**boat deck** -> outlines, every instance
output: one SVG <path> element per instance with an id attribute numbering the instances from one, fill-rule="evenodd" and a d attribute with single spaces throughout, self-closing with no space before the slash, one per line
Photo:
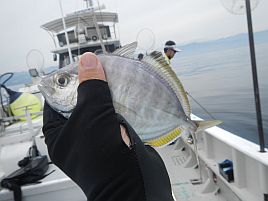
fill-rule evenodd
<path id="1" fill-rule="evenodd" d="M 245 183 L 239 183 L 240 177 L 233 182 L 229 182 L 220 175 L 218 167 L 219 162 L 226 158 L 236 159 L 230 157 L 232 149 L 223 147 L 226 144 L 214 143 L 212 139 L 209 145 L 215 144 L 214 149 L 208 153 L 214 153 L 222 154 L 222 157 L 216 156 L 207 160 L 203 142 L 206 136 L 199 135 L 198 154 L 201 169 L 197 167 L 197 160 L 194 151 L 194 146 L 187 143 L 187 137 L 180 137 L 175 144 L 157 150 L 163 159 L 167 168 L 171 182 L 175 201 L 250 201 L 255 200 L 261 201 L 262 191 L 261 190 L 254 192 L 249 184 L 253 184 L 257 187 L 256 183 L 259 182 L 267 190 L 265 187 L 267 180 L 266 166 L 258 163 L 252 159 L 247 159 L 245 155 L 239 155 L 241 160 L 245 160 L 245 165 L 240 165 L 240 172 L 236 167 L 237 174 L 241 174 L 247 176 L 247 186 L 237 186 Z M 30 185 L 26 185 L 22 187 L 23 196 L 25 201 L 63 200 L 70 201 L 82 201 L 87 200 L 85 196 L 77 185 L 52 163 L 48 172 L 56 171 L 44 178 L 41 183 Z M 38 129 L 35 130 L 40 132 L 38 136 L 30 129 L 26 129 L 27 132 L 17 135 L 8 134 L 7 136 L 1 136 L 0 145 L 0 179 L 17 169 L 17 161 L 24 157 L 32 143 L 33 136 L 35 136 L 35 142 L 41 154 L 48 155 L 42 132 Z M 5 189 L 0 189 L 0 201 L 13 201 L 13 193 Z M 198 182 L 200 179 L 200 171 L 202 174 L 202 182 Z M 243 167 L 247 167 L 247 171 L 243 173 Z M 235 157 L 236 152 L 232 153 Z M 218 128 L 216 131 L 221 132 Z M 228 136 L 227 132 L 224 136 Z"/>
<path id="2" fill-rule="evenodd" d="M 219 188 L 215 186 L 209 188 L 208 179 L 204 180 L 201 184 L 192 184 L 200 178 L 198 168 L 196 168 L 196 163 L 190 161 L 190 155 L 185 151 L 176 148 L 176 144 L 168 146 L 163 149 L 159 149 L 157 150 L 163 159 L 166 165 L 171 181 L 174 196 L 177 201 L 227 201 L 223 197 L 219 192 Z"/>
<path id="3" fill-rule="evenodd" d="M 218 188 L 209 188 L 211 192 L 204 192 L 206 188 L 207 184 L 206 180 L 201 184 L 192 184 L 191 180 L 199 179 L 199 171 L 192 162 L 189 162 L 190 155 L 188 155 L 187 151 L 183 151 L 176 148 L 176 144 L 174 145 L 165 147 L 165 148 L 157 150 L 162 157 L 166 165 L 170 177 L 175 201 L 227 201 L 220 192 L 218 194 Z M 55 171 L 51 174 L 43 179 L 41 183 L 32 185 L 26 185 L 22 187 L 22 189 L 25 200 L 30 201 L 57 200 L 75 201 L 74 200 L 84 201 L 87 199 L 82 192 L 70 178 L 69 178 L 60 170 L 53 164 L 49 168 L 48 172 Z M 12 201 L 13 197 L 13 193 L 3 188 L 0 192 L 0 201 Z M 190 167 L 186 167 L 187 163 L 194 166 Z"/>

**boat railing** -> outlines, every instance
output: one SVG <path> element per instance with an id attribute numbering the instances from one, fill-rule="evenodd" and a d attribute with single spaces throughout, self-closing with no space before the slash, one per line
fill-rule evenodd
<path id="1" fill-rule="evenodd" d="M 229 132 L 218 127 L 214 127 L 209 129 L 208 129 L 202 133 L 197 134 L 198 157 L 207 164 L 208 168 L 209 168 L 228 186 L 238 195 L 245 200 L 261 200 L 264 195 L 268 194 L 268 154 L 260 152 L 258 145 L 254 143 L 233 134 Z M 233 182 L 229 182 L 223 178 L 220 174 L 219 169 L 219 163 L 227 159 L 231 160 L 233 164 L 233 170 L 234 180 Z M 189 144 L 192 151 L 190 151 L 194 153 L 194 146 Z M 195 119 L 200 119 L 195 116 L 192 117 Z M 187 145 L 187 137 L 184 141 Z M 253 183 L 256 186 L 252 186 Z"/>
<path id="2" fill-rule="evenodd" d="M 4 117 L 2 118 L 0 124 L 1 122 L 0 137 L 1 137 L 8 134 L 14 133 L 22 133 L 26 131 L 34 131 L 32 132 L 33 134 L 36 127 L 40 127 L 40 125 L 35 125 L 33 122 L 33 120 L 43 115 L 43 111 L 35 112 L 30 112 L 31 108 L 30 107 L 34 105 L 32 104 L 30 105 L 28 105 L 17 108 L 15 109 L 22 109 L 22 107 L 25 111 L 24 115 L 12 116 L 8 117 Z M 10 122 L 14 122 L 19 125 L 13 129 L 5 129 L 11 127 L 12 123 L 10 125 Z"/>

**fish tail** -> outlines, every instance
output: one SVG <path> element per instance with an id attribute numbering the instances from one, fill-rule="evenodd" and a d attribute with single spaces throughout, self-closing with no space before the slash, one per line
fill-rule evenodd
<path id="1" fill-rule="evenodd" d="M 196 133 L 203 131 L 208 128 L 216 126 L 222 123 L 222 121 L 218 120 L 203 121 L 199 121 L 193 120 L 198 127 L 197 128 Z"/>
<path id="2" fill-rule="evenodd" d="M 151 146 L 154 147 L 162 147 L 169 144 L 174 141 L 179 137 L 182 132 L 183 131 L 179 128 L 176 128 L 168 133 L 167 134 L 155 139 L 147 141 L 146 144 Z"/>

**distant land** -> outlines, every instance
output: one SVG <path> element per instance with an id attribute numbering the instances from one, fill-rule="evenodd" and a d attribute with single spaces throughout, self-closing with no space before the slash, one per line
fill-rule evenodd
<path id="1" fill-rule="evenodd" d="M 229 49 L 238 47 L 249 46 L 248 35 L 247 33 L 244 33 L 216 40 L 206 41 L 207 42 L 193 43 L 188 44 L 178 47 L 183 51 L 179 53 L 184 55 L 189 54 L 196 54 L 213 51 L 215 50 L 219 51 L 219 49 Z M 263 30 L 265 31 L 255 32 L 254 35 L 254 39 L 255 45 L 263 43 L 268 43 L 268 30 Z"/>
<path id="2" fill-rule="evenodd" d="M 229 49 L 239 47 L 248 46 L 248 37 L 247 33 L 244 33 L 240 34 L 215 40 L 197 43 L 191 43 L 186 45 L 180 46 L 180 49 L 182 49 L 182 53 L 181 51 L 180 54 L 189 55 L 198 54 L 206 52 L 215 51 L 215 50 L 219 51 L 219 49 Z M 31 79 L 28 72 L 27 71 L 24 71 L 20 72 L 15 72 L 14 75 L 11 80 L 10 80 L 5 84 L 8 86 L 27 84 L 31 83 Z M 263 30 L 265 31 L 255 32 L 254 34 L 254 38 L 256 46 L 257 44 L 268 43 L 268 30 Z M 54 66 L 45 69 L 45 73 L 50 72 L 58 68 Z M 4 82 L 3 78 L 0 82 Z"/>
<path id="3" fill-rule="evenodd" d="M 6 85 L 9 86 L 20 85 L 24 84 L 28 84 L 32 83 L 31 77 L 30 76 L 28 72 L 29 71 L 23 71 L 19 72 L 14 72 L 14 74 L 12 78 L 8 81 L 7 81 Z M 51 72 L 56 69 L 58 68 L 54 66 L 50 66 L 52 67 L 48 67 L 44 69 L 45 73 L 47 73 Z M 7 76 L 4 76 L 0 81 L 1 83 L 6 80 Z"/>

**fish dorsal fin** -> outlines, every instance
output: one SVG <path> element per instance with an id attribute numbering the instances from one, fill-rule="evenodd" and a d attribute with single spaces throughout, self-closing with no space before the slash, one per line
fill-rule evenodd
<path id="1" fill-rule="evenodd" d="M 137 42 L 133 42 L 133 43 L 128 44 L 116 50 L 111 54 L 116 55 L 124 57 L 131 58 L 133 59 L 134 53 L 137 47 Z"/>
<path id="2" fill-rule="evenodd" d="M 168 83 L 176 95 L 179 100 L 186 115 L 190 118 L 191 111 L 189 101 L 186 93 L 182 84 L 176 74 L 169 65 L 163 56 L 161 52 L 155 51 L 154 51 L 148 55 L 144 57 L 142 61 L 148 63 L 156 72 L 160 77 Z"/>

